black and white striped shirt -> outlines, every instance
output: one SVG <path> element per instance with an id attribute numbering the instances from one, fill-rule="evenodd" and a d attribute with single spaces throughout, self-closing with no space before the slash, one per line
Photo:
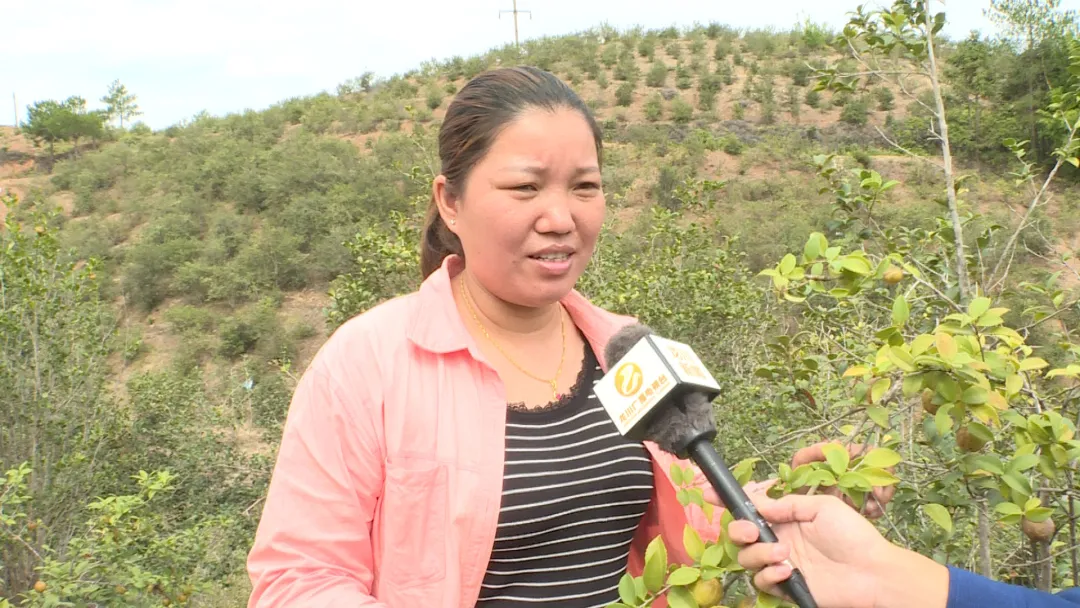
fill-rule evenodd
<path id="1" fill-rule="evenodd" d="M 573 391 L 567 397 L 542 408 L 530 410 L 510 407 L 508 414 L 503 495 L 495 542 L 477 606 L 488 608 L 555 605 L 565 608 L 599 608 L 619 600 L 617 588 L 627 564 L 630 543 L 649 502 L 653 487 L 651 460 L 641 443 L 623 439 L 590 389 L 602 375 L 594 354 L 586 343 L 584 366 Z"/>

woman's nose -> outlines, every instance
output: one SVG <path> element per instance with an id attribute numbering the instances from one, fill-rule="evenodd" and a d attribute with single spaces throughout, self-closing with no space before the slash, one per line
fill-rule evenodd
<path id="1" fill-rule="evenodd" d="M 537 223 L 537 230 L 542 233 L 567 233 L 573 230 L 574 220 L 571 210 L 569 197 L 565 195 L 555 195 L 545 202 L 544 210 Z"/>

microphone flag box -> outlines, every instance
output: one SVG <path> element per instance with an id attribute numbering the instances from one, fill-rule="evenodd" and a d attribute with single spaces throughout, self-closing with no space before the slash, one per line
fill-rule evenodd
<path id="1" fill-rule="evenodd" d="M 721 388 L 690 345 L 650 334 L 643 337 L 618 362 L 609 362 L 609 371 L 594 385 L 594 392 L 622 435 L 640 441 L 654 414 L 661 409 L 657 406 L 664 400 L 679 399 L 686 393 L 692 391 L 704 393 L 711 400 L 719 394 Z"/>

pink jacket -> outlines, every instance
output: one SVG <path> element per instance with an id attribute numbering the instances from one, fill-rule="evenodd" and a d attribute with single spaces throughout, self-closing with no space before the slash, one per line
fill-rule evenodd
<path id="1" fill-rule="evenodd" d="M 301 378 L 292 401 L 258 530 L 247 563 L 253 587 L 248 608 L 473 607 L 478 596 L 497 526 L 503 473 L 506 400 L 498 375 L 486 363 L 456 310 L 449 281 L 462 262 L 453 255 L 414 292 L 378 305 L 343 324 L 322 347 Z M 646 545 L 658 534 L 663 536 L 671 560 L 691 563 L 683 548 L 683 529 L 690 522 L 707 541 L 718 537 L 718 524 L 709 523 L 696 505 L 685 510 L 677 500 L 668 465 L 677 459 L 647 442 L 654 463 L 655 485 L 652 501 L 634 539 L 627 569 L 639 576 Z M 607 370 L 602 351 L 611 335 L 634 319 L 607 313 L 573 290 L 562 302 Z"/>

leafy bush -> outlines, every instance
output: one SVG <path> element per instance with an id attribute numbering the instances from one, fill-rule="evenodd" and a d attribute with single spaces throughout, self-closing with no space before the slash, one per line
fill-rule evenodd
<path id="1" fill-rule="evenodd" d="M 653 63 L 649 71 L 647 72 L 645 81 L 648 87 L 658 88 L 665 87 L 668 73 L 668 67 L 661 61 L 658 61 Z"/>
<path id="2" fill-rule="evenodd" d="M 678 123 L 684 124 L 689 122 L 693 116 L 693 106 L 685 100 L 680 97 L 672 100 L 671 105 L 672 120 Z"/>
<path id="3" fill-rule="evenodd" d="M 862 97 L 850 98 L 844 106 L 840 115 L 840 120 L 846 123 L 859 126 L 867 124 L 868 118 L 869 104 L 868 100 Z"/>
<path id="4" fill-rule="evenodd" d="M 894 96 L 891 90 L 886 87 L 882 86 L 876 88 L 874 91 L 874 97 L 878 103 L 877 104 L 878 109 L 882 111 L 887 111 L 893 109 L 894 105 Z"/>
<path id="5" fill-rule="evenodd" d="M 646 119 L 653 122 L 660 120 L 663 115 L 663 100 L 659 94 L 654 94 L 644 103 L 644 111 Z"/>

